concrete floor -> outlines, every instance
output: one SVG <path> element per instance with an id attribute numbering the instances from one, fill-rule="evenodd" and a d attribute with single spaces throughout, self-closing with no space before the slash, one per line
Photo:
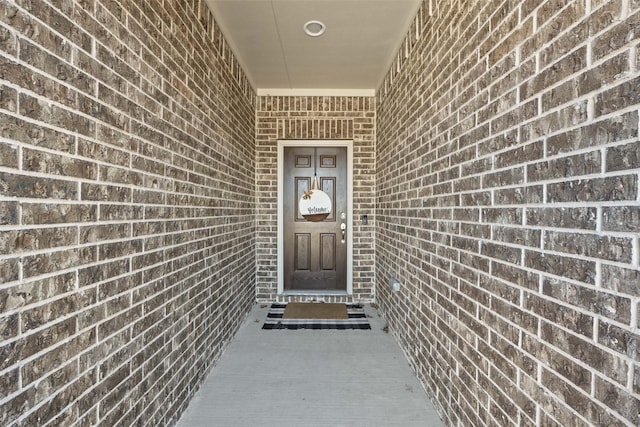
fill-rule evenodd
<path id="1" fill-rule="evenodd" d="M 427 427 L 444 425 L 409 366 L 402 352 L 392 337 L 383 331 L 385 323 L 376 310 L 366 305 L 372 330 L 261 330 L 269 307 L 256 305 L 202 386 L 177 424 L 178 427 L 228 426 L 319 427 L 359 426 L 366 427 L 416 426 Z"/>

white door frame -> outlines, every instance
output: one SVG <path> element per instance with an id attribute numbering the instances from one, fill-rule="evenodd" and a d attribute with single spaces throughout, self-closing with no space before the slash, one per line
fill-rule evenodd
<path id="1" fill-rule="evenodd" d="M 353 292 L 353 222 L 353 140 L 277 140 L 277 193 L 278 197 L 277 206 L 277 294 L 284 294 L 284 223 L 283 219 L 284 207 L 283 187 L 284 181 L 284 148 L 287 147 L 347 147 L 347 274 L 347 287 L 346 294 L 351 295 Z M 344 295 L 345 291 L 287 291 L 286 294 L 333 294 Z"/>

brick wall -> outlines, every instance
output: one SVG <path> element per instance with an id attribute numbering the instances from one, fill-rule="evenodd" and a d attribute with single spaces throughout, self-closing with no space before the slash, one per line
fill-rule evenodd
<path id="1" fill-rule="evenodd" d="M 260 96 L 257 102 L 256 125 L 257 220 L 256 225 L 257 277 L 257 297 L 259 301 L 296 300 L 301 298 L 277 296 L 277 141 L 287 139 L 298 140 L 349 139 L 354 141 L 353 210 L 354 222 L 352 226 L 354 242 L 353 259 L 353 296 L 332 297 L 308 295 L 303 299 L 319 299 L 335 302 L 372 301 L 374 297 L 374 195 L 375 99 L 371 97 L 308 97 Z M 369 225 L 362 225 L 359 220 L 365 214 L 369 216 Z"/>
<path id="2" fill-rule="evenodd" d="M 639 0 L 578 1 L 513 0 L 505 1 L 453 1 L 425 1 L 378 95 L 376 167 L 377 197 L 376 256 L 377 297 L 390 324 L 419 375 L 450 425 L 640 425 L 640 192 L 640 144 L 638 136 L 640 100 L 640 4 Z M 397 275 L 405 287 L 398 293 L 389 292 L 388 276 Z"/>
<path id="3" fill-rule="evenodd" d="M 202 0 L 168 0 L 152 2 L 123 0 L 0 0 L 0 359 L 0 424 L 25 426 L 64 425 L 161 425 L 175 420 L 244 317 L 255 298 L 255 155 L 254 144 L 255 96 Z"/>

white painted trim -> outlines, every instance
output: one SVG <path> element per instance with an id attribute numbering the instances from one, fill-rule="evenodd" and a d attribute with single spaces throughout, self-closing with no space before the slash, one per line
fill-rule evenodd
<path id="1" fill-rule="evenodd" d="M 362 97 L 375 97 L 375 89 L 297 89 L 274 88 L 258 88 L 256 91 L 257 96 L 339 96 Z"/>
<path id="2" fill-rule="evenodd" d="M 353 208 L 353 140 L 277 140 L 277 147 L 277 248 L 277 292 L 279 295 L 284 294 L 284 251 L 283 244 L 284 238 L 283 231 L 283 217 L 284 207 L 283 188 L 284 170 L 283 166 L 284 160 L 284 147 L 302 147 L 306 146 L 329 147 L 347 147 L 347 217 L 350 222 L 347 235 L 347 288 L 346 292 L 349 296 L 353 294 L 353 231 L 354 227 Z M 286 291 L 287 295 L 297 294 L 296 292 Z"/>

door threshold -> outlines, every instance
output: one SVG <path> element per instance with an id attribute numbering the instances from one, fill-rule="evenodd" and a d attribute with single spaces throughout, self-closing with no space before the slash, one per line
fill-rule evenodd
<path id="1" fill-rule="evenodd" d="M 330 290 L 320 290 L 316 291 L 310 290 L 287 290 L 278 295 L 285 296 L 298 296 L 296 295 L 305 296 L 313 295 L 326 296 L 342 296 L 351 295 L 346 292 L 348 291 Z"/>

